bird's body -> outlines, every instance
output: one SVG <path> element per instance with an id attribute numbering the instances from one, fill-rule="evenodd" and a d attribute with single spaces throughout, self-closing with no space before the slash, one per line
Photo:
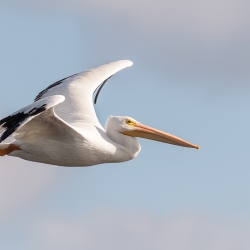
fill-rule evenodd
<path id="1" fill-rule="evenodd" d="M 135 136 L 147 138 L 181 146 L 198 148 L 198 146 L 191 144 L 171 135 L 165 133 L 151 128 L 141 124 L 130 117 L 111 117 L 107 120 L 105 129 L 102 127 L 97 118 L 92 101 L 93 93 L 100 87 L 97 93 L 98 96 L 100 90 L 108 79 L 114 74 L 124 68 L 131 66 L 132 62 L 124 60 L 104 65 L 97 68 L 74 75 L 59 81 L 53 84 L 38 94 L 33 103 L 5 118 L 0 121 L 0 155 L 7 155 L 19 157 L 27 160 L 62 166 L 89 166 L 103 163 L 120 162 L 131 160 L 139 153 L 140 149 L 139 143 Z"/>
<path id="2" fill-rule="evenodd" d="M 140 146 L 137 139 L 133 137 L 129 137 L 122 134 L 118 135 L 122 137 L 124 145 L 117 143 L 111 139 L 113 135 L 108 136 L 103 128 L 100 128 L 89 125 L 83 125 L 81 129 L 74 128 L 74 130 L 68 132 L 63 131 L 59 134 L 57 130 L 53 136 L 52 134 L 44 133 L 44 131 L 39 131 L 39 134 L 31 139 L 23 139 L 17 142 L 17 145 L 23 150 L 15 150 L 8 155 L 12 156 L 16 156 L 31 161 L 39 162 L 62 166 L 89 166 L 104 163 L 121 162 L 130 160 L 138 154 L 140 150 Z M 34 119 L 34 123 L 41 122 L 35 119 Z M 75 133 L 75 130 L 79 130 Z"/>

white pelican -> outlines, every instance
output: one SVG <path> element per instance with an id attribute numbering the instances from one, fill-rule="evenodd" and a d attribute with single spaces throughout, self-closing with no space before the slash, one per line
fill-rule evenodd
<path id="1" fill-rule="evenodd" d="M 137 156 L 140 150 L 140 145 L 138 141 L 135 137 L 140 137 L 180 146 L 199 149 L 199 146 L 192 144 L 172 135 L 142 124 L 130 117 L 122 116 L 112 116 L 107 119 L 105 130 L 99 122 L 95 112 L 92 100 L 94 92 L 97 90 L 95 101 L 101 89 L 106 82 L 112 75 L 125 68 L 132 66 L 132 62 L 127 60 L 122 60 L 97 67 L 93 69 L 70 76 L 54 83 L 38 94 L 33 103 L 21 109 L 0 121 L 0 156 L 8 155 L 22 158 L 26 160 L 61 166 L 88 166 L 105 163 L 124 162 L 132 159 Z"/>

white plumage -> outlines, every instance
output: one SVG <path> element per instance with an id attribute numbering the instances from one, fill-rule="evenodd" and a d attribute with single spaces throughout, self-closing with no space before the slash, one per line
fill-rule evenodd
<path id="1" fill-rule="evenodd" d="M 99 122 L 95 112 L 92 100 L 93 94 L 98 87 L 102 88 L 106 81 L 114 74 L 123 69 L 132 66 L 132 61 L 124 60 L 103 65 L 93 69 L 70 76 L 53 84 L 38 94 L 33 103 L 21 109 L 0 121 L 0 156 L 8 155 L 22 158 L 31 161 L 63 166 L 88 166 L 110 162 L 120 162 L 127 161 L 134 158 L 140 152 L 140 146 L 136 138 L 136 136 L 150 139 L 181 146 L 199 148 L 198 146 L 189 143 L 181 139 L 161 131 L 146 126 L 129 117 L 110 117 L 107 121 L 105 130 Z"/>

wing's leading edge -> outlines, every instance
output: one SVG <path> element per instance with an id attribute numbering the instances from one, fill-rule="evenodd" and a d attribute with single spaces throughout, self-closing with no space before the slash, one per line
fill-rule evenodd
<path id="1" fill-rule="evenodd" d="M 93 94 L 98 87 L 114 74 L 123 69 L 132 66 L 132 62 L 128 60 L 122 60 L 120 61 L 114 62 L 97 67 L 74 75 L 59 81 L 51 85 L 46 89 L 44 91 L 40 92 L 36 99 L 42 98 L 54 95 L 61 95 L 65 96 L 65 101 L 59 105 L 56 106 L 55 109 L 56 114 L 60 117 L 66 122 L 72 125 L 72 126 L 81 127 L 81 124 L 90 124 L 102 128 L 99 122 L 95 112 L 92 100 Z"/>

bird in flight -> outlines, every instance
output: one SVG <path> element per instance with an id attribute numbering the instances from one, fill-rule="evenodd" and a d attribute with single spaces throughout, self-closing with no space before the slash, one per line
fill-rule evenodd
<path id="1" fill-rule="evenodd" d="M 117 72 L 125 68 L 132 66 L 132 62 L 128 60 L 122 60 L 100 66 L 68 77 L 54 83 L 39 93 L 36 97 L 33 103 L 0 120 L 0 156 L 8 155 L 22 158 L 26 160 L 48 164 L 62 166 L 91 166 L 96 164 L 122 162 L 130 160 L 137 156 L 141 148 L 139 143 L 136 137 L 144 138 L 175 145 L 199 149 L 199 146 L 190 143 L 175 136 L 150 127 L 143 124 L 130 117 L 124 116 L 111 116 L 108 118 L 104 129 L 99 122 L 94 109 L 93 101 L 93 94 L 96 93 L 94 103 L 96 103 L 100 91 L 108 79 Z"/>

